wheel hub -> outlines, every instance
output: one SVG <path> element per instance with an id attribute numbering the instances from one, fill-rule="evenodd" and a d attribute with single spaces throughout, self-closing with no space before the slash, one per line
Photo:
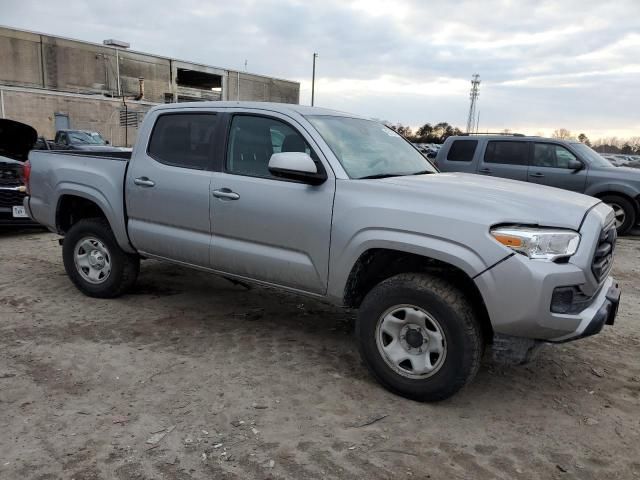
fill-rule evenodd
<path id="1" fill-rule="evenodd" d="M 97 238 L 93 237 L 85 237 L 78 241 L 74 249 L 74 261 L 77 271 L 82 277 L 86 281 L 93 284 L 99 284 L 105 282 L 110 275 L 112 268 L 112 263 L 111 256 L 104 242 Z"/>
<path id="2" fill-rule="evenodd" d="M 425 328 L 416 324 L 407 324 L 401 329 L 399 339 L 402 346 L 409 354 L 419 354 L 424 352 L 427 346 L 429 340 L 429 336 Z"/>
<path id="3" fill-rule="evenodd" d="M 89 255 L 88 260 L 89 260 L 89 264 L 94 268 L 100 269 L 104 268 L 105 264 L 105 259 L 103 253 L 98 250 L 92 250 Z"/>
<path id="4" fill-rule="evenodd" d="M 380 353 L 386 364 L 399 374 L 408 378 L 426 378 L 436 373 L 441 367 L 446 357 L 447 347 L 442 328 L 437 320 L 426 311 L 416 306 L 408 304 L 403 304 L 392 307 L 382 314 L 378 321 L 376 329 L 376 343 Z"/>

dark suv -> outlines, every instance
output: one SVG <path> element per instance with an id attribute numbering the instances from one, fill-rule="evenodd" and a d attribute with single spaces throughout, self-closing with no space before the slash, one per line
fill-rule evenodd
<path id="1" fill-rule="evenodd" d="M 640 218 L 640 170 L 614 166 L 585 144 L 573 141 L 518 135 L 510 136 L 500 135 L 488 136 L 455 136 L 447 138 L 436 157 L 436 164 L 441 171 L 465 172 L 505 178 L 534 183 L 570 190 L 599 198 L 614 209 L 616 226 L 619 234 L 626 233 Z"/>

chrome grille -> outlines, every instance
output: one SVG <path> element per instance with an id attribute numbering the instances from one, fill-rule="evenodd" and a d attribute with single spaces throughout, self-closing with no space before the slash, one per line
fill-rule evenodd
<path id="1" fill-rule="evenodd" d="M 613 258 L 617 237 L 617 232 L 614 225 L 612 225 L 602 230 L 594 255 L 592 263 L 592 271 L 598 282 L 602 281 L 609 273 L 613 264 Z"/>
<path id="2" fill-rule="evenodd" d="M 25 193 L 14 190 L 4 190 L 0 186 L 0 208 L 9 208 L 15 206 L 22 206 Z"/>

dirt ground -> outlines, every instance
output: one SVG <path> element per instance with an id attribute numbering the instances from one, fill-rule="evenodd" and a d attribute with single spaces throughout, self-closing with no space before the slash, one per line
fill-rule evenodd
<path id="1" fill-rule="evenodd" d="M 516 479 L 640 479 L 640 241 L 630 238 L 620 239 L 614 273 L 624 288 L 618 323 L 597 336 L 570 344 L 546 347 L 534 363 L 523 367 L 497 365 L 487 358 L 474 383 L 453 398 L 438 404 L 420 404 L 390 394 L 373 381 L 361 363 L 349 327 L 352 314 L 295 296 L 261 288 L 248 290 L 208 274 L 146 260 L 135 292 L 116 300 L 95 300 L 81 295 L 65 276 L 56 236 L 45 232 L 0 232 L 0 479 L 186 479 L 305 478 Z"/>

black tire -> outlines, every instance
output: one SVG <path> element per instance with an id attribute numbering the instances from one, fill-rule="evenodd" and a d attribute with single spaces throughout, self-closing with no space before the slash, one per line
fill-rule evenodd
<path id="1" fill-rule="evenodd" d="M 473 309 L 463 293 L 451 283 L 443 279 L 426 274 L 412 274 L 398 274 L 380 283 L 368 293 L 359 309 L 356 322 L 356 333 L 361 356 L 372 374 L 383 386 L 395 393 L 414 400 L 430 402 L 442 400 L 451 396 L 472 380 L 479 368 L 484 346 L 482 330 L 475 316 Z M 414 305 L 429 313 L 438 323 L 443 332 L 447 347 L 445 356 L 438 370 L 427 378 L 407 378 L 390 367 L 380 351 L 376 339 L 378 323 L 385 312 L 399 305 Z"/>
<path id="2" fill-rule="evenodd" d="M 133 286 L 137 278 L 139 271 L 140 261 L 138 256 L 126 253 L 119 246 L 107 221 L 99 218 L 82 219 L 74 224 L 66 234 L 63 243 L 63 260 L 66 272 L 69 277 L 79 290 L 88 296 L 100 298 L 112 298 L 120 296 Z M 106 280 L 98 284 L 91 283 L 83 278 L 75 264 L 74 257 L 74 250 L 78 242 L 85 237 L 92 237 L 102 242 L 106 247 L 110 255 L 111 270 Z"/>
<path id="3" fill-rule="evenodd" d="M 636 211 L 631 201 L 624 197 L 616 195 L 607 195 L 600 198 L 602 201 L 616 210 L 615 206 L 619 206 L 624 212 L 624 221 L 617 229 L 618 235 L 625 235 L 636 223 Z"/>

